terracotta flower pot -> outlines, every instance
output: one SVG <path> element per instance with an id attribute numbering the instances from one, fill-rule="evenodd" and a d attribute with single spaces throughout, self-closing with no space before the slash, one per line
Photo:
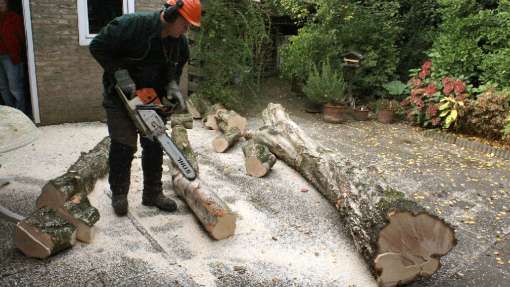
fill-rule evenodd
<path id="1" fill-rule="evenodd" d="M 349 118 L 349 108 L 345 106 L 339 105 L 325 104 L 323 108 L 323 119 L 325 122 L 332 123 L 342 123 L 348 120 Z"/>
<path id="2" fill-rule="evenodd" d="M 393 111 L 385 110 L 379 110 L 376 115 L 378 121 L 382 123 L 389 124 L 393 122 L 394 120 L 394 115 L 395 115 Z"/>
<path id="3" fill-rule="evenodd" d="M 368 110 L 364 110 L 354 109 L 352 111 L 352 115 L 354 119 L 360 121 L 364 121 L 368 120 L 369 115 L 369 111 Z"/>

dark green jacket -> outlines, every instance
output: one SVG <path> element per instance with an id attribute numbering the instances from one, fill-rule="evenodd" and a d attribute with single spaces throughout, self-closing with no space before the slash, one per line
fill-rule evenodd
<path id="1" fill-rule="evenodd" d="M 104 106 L 120 103 L 113 89 L 114 82 L 113 73 L 119 69 L 127 69 L 139 89 L 144 88 L 154 88 L 160 97 L 166 94 L 165 89 L 170 80 L 178 81 L 182 72 L 183 67 L 189 58 L 189 49 L 187 39 L 183 36 L 177 39 L 169 37 L 162 39 L 161 34 L 163 27 L 160 18 L 160 11 L 152 13 L 139 13 L 123 15 L 113 20 L 99 32 L 90 44 L 90 52 L 104 70 L 103 81 L 105 96 Z"/>

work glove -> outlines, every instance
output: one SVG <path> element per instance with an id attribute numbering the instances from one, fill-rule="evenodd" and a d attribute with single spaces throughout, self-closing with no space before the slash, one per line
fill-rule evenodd
<path id="1" fill-rule="evenodd" d="M 136 85 L 126 69 L 120 69 L 122 70 L 117 70 L 114 74 L 114 76 L 116 83 L 129 100 L 130 99 L 135 95 L 136 89 Z"/>
<path id="2" fill-rule="evenodd" d="M 173 103 L 177 103 L 177 106 L 175 110 L 177 112 L 186 112 L 187 110 L 187 102 L 186 104 L 187 98 L 181 92 L 179 87 L 176 82 L 177 81 L 171 81 L 168 85 L 166 91 L 166 97 L 167 98 L 162 101 L 164 105 L 166 101 Z"/>

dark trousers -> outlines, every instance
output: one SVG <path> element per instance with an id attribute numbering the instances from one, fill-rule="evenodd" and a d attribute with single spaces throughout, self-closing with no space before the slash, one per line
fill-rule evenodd
<path id="1" fill-rule="evenodd" d="M 111 138 L 111 144 L 109 158 L 109 182 L 113 195 L 122 195 L 127 194 L 129 190 L 131 163 L 137 148 L 138 133 L 135 126 L 124 107 L 106 106 L 107 123 L 109 134 Z M 150 198 L 162 192 L 162 174 L 163 152 L 161 146 L 158 142 L 154 142 L 144 137 L 140 137 L 140 142 L 142 149 L 142 167 L 144 179 L 144 185 L 143 198 Z"/>

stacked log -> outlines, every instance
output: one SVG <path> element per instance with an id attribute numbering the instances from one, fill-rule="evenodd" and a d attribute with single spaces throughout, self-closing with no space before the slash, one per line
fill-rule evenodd
<path id="1" fill-rule="evenodd" d="M 373 167 L 366 167 L 350 161 L 323 148 L 306 135 L 289 117 L 280 105 L 270 104 L 263 112 L 264 127 L 247 136 L 256 142 L 265 145 L 278 157 L 301 174 L 338 209 L 343 219 L 345 226 L 353 240 L 357 249 L 364 258 L 377 278 L 379 286 L 395 286 L 411 282 L 420 277 L 429 277 L 440 268 L 440 257 L 446 255 L 456 244 L 454 229 L 438 216 L 407 197 L 402 193 L 388 186 Z"/>
<path id="2" fill-rule="evenodd" d="M 226 111 L 226 110 L 223 105 L 219 104 L 214 104 L 209 108 L 207 112 L 203 118 L 204 126 L 209 129 L 214 130 L 218 130 L 219 128 L 217 124 L 217 114 L 222 111 Z"/>
<path id="3" fill-rule="evenodd" d="M 204 117 L 209 109 L 212 105 L 207 99 L 203 97 L 196 93 L 193 93 L 187 101 L 188 109 L 192 115 L 194 119 L 200 119 Z"/>
<path id="4" fill-rule="evenodd" d="M 220 240 L 234 235 L 236 226 L 236 221 L 237 217 L 225 202 L 211 190 L 202 184 L 199 178 L 192 181 L 188 180 L 174 168 L 172 177 L 174 189 L 178 196 L 182 198 L 187 204 L 201 223 L 210 236 L 216 240 Z M 178 126 L 173 128 L 172 133 L 172 137 L 177 146 L 185 155 L 198 172 L 198 166 L 196 156 L 192 149 L 187 136 L 187 130 Z"/>
<path id="5" fill-rule="evenodd" d="M 30 216 L 18 222 L 15 234 L 15 244 L 26 256 L 38 258 L 45 258 L 74 245 L 77 239 L 88 244 L 93 240 L 94 232 L 93 225 L 98 221 L 100 216 L 98 210 L 90 204 L 87 196 L 93 189 L 97 179 L 106 175 L 108 168 L 107 160 L 110 143 L 110 138 L 106 137 L 89 152 L 81 154 L 78 160 L 62 175 L 49 181 L 42 189 L 41 194 L 37 200 L 36 205 L 38 209 Z"/>
<path id="6" fill-rule="evenodd" d="M 216 137 L 213 141 L 213 147 L 216 152 L 221 153 L 225 152 L 231 147 L 237 143 L 245 133 L 247 124 L 247 120 L 234 111 L 221 110 L 216 113 L 215 119 L 218 130 L 223 133 Z"/>

